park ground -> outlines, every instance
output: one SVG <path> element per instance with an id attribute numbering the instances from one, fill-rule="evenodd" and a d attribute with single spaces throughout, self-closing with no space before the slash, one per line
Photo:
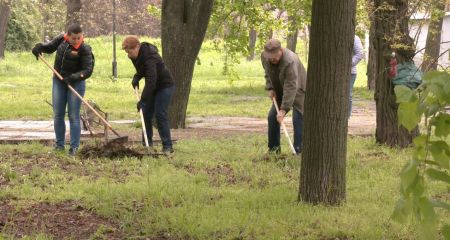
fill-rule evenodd
<path id="1" fill-rule="evenodd" d="M 173 131 L 177 141 L 174 156 L 109 158 L 95 157 L 68 157 L 66 153 L 53 152 L 51 147 L 36 142 L 0 145 L 0 238 L 11 239 L 206 239 L 417 239 L 417 232 L 412 222 L 402 225 L 391 220 L 390 215 L 399 196 L 399 172 L 408 160 L 412 149 L 395 149 L 377 145 L 372 134 L 349 134 L 347 148 L 347 199 L 341 206 L 333 207 L 318 205 L 314 206 L 297 201 L 301 158 L 288 154 L 286 141 L 282 140 L 284 154 L 277 156 L 266 156 L 266 137 L 263 122 L 270 104 L 265 94 L 262 69 L 258 60 L 248 62 L 243 60 L 235 68 L 241 79 L 233 79 L 222 75 L 223 59 L 207 42 L 202 49 L 199 62 L 196 66 L 188 110 L 190 129 Z M 0 102 L 0 120 L 51 120 L 51 109 L 44 101 L 51 99 L 51 73 L 29 53 L 8 53 L 0 65 Z M 131 119 L 138 120 L 133 92 L 130 83 L 134 69 L 124 53 L 119 52 L 119 79 L 114 82 L 109 78 L 111 62 L 109 38 L 88 39 L 92 45 L 97 58 L 95 75 L 88 82 L 87 98 L 95 100 L 115 120 Z M 373 112 L 372 93 L 365 89 L 365 64 L 361 63 L 359 69 L 355 96 L 357 106 L 350 125 L 357 128 L 359 115 L 368 118 Z M 240 118 L 241 129 L 225 129 L 218 127 L 209 127 L 208 122 L 219 122 L 230 117 Z M 433 184 L 428 191 L 432 197 L 450 199 L 449 191 L 441 185 Z M 116 125 L 120 131 L 139 138 L 139 124 Z M 255 128 L 247 128 L 249 118 L 258 122 Z M 441 219 L 448 220 L 448 214 Z M 84 144 L 96 144 L 92 141 Z"/>

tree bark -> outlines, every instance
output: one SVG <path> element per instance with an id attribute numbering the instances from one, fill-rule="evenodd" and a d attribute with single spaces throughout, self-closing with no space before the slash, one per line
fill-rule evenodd
<path id="1" fill-rule="evenodd" d="M 377 50 L 374 45 L 375 37 L 376 33 L 374 24 L 371 24 L 369 32 L 369 52 L 367 68 L 367 73 L 366 71 L 367 79 L 367 85 L 369 90 L 375 90 L 376 81 L 377 73 L 376 75 L 377 67 L 377 63 L 376 54 Z M 373 22 L 373 14 L 369 14 L 369 18 L 371 19 L 371 22 Z"/>
<path id="2" fill-rule="evenodd" d="M 428 31 L 424 55 L 423 56 L 423 62 L 421 68 L 423 72 L 434 70 L 437 70 L 438 63 L 438 59 L 440 54 L 440 50 L 441 34 L 443 22 L 443 18 L 445 14 L 445 2 L 442 0 L 434 0 L 431 4 L 432 13 L 431 16 L 431 22 L 430 20 Z"/>
<path id="3" fill-rule="evenodd" d="M 298 35 L 298 29 L 296 29 L 292 31 L 294 32 L 290 32 L 287 37 L 287 48 L 294 52 L 296 52 L 297 41 Z"/>
<path id="4" fill-rule="evenodd" d="M 66 30 L 70 25 L 75 24 L 81 24 L 81 13 L 82 5 L 81 0 L 67 0 L 67 9 L 66 26 Z"/>
<path id="5" fill-rule="evenodd" d="M 252 28 L 249 33 L 249 56 L 247 58 L 248 61 L 252 61 L 254 59 L 255 55 L 255 49 L 257 37 L 257 33 L 255 29 L 253 28 Z"/>
<path id="6" fill-rule="evenodd" d="M 356 4 L 356 0 L 342 1 L 314 0 L 312 6 L 312 15 L 308 69 L 307 74 L 307 92 L 305 102 L 304 123 L 305 127 L 300 177 L 299 200 L 314 204 L 322 203 L 333 205 L 339 204 L 345 199 L 346 185 L 346 157 L 349 87 L 349 81 L 351 73 L 351 63 L 354 38 Z"/>
<path id="7" fill-rule="evenodd" d="M 0 61 L 3 57 L 4 59 L 4 54 L 6 46 L 6 38 L 8 23 L 10 15 L 10 8 L 6 3 L 0 2 Z"/>
<path id="8" fill-rule="evenodd" d="M 291 17 L 288 17 L 289 25 L 289 32 L 287 36 L 287 48 L 294 52 L 296 52 L 297 41 L 298 35 L 298 27 L 295 20 Z"/>
<path id="9" fill-rule="evenodd" d="M 203 41 L 212 11 L 214 0 L 164 0 L 162 4 L 162 19 L 161 23 L 162 27 L 162 51 L 164 60 L 172 74 L 175 82 L 175 90 L 169 111 L 170 124 L 172 128 L 185 128 L 186 113 L 195 63 L 197 57 Z"/>
<path id="10" fill-rule="evenodd" d="M 411 144 L 413 138 L 418 134 L 417 130 L 410 133 L 402 126 L 399 127 L 397 112 L 398 106 L 394 91 L 394 87 L 388 74 L 390 66 L 389 62 L 391 58 L 391 53 L 395 50 L 390 47 L 396 43 L 394 36 L 408 36 L 408 0 L 372 0 L 375 8 L 373 22 L 372 22 L 374 30 L 373 43 L 374 52 L 376 61 L 374 74 L 376 81 L 375 91 L 376 111 L 376 143 L 385 144 L 392 147 L 405 147 Z M 398 58 L 402 56 L 397 55 Z"/>

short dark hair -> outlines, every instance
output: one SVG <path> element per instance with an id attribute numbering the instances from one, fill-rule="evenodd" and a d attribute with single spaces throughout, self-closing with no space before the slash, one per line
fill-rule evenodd
<path id="1" fill-rule="evenodd" d="M 82 33 L 82 29 L 80 25 L 78 24 L 71 24 L 68 28 L 67 32 L 69 36 L 70 35 L 73 33 L 73 34 L 77 34 Z"/>

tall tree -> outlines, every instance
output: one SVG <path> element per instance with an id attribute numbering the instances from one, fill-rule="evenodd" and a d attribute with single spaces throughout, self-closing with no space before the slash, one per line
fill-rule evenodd
<path id="1" fill-rule="evenodd" d="M 429 24 L 427 37 L 425 49 L 425 52 L 423 56 L 422 71 L 437 70 L 438 62 L 440 51 L 441 34 L 443 23 L 443 19 L 445 15 L 445 5 L 446 5 L 444 0 L 432 0 L 430 9 L 432 10 L 431 16 L 431 20 Z"/>
<path id="2" fill-rule="evenodd" d="M 341 203 L 345 199 L 346 179 L 346 156 L 348 111 L 349 85 L 351 70 L 351 63 L 355 29 L 355 14 L 356 4 L 355 0 L 340 1 L 314 0 L 312 6 L 312 14 L 308 68 L 307 75 L 307 90 L 304 117 L 305 123 L 303 154 L 301 165 L 299 193 L 299 200 L 315 204 L 322 203 L 334 205 Z"/>
<path id="3" fill-rule="evenodd" d="M 287 48 L 294 52 L 296 52 L 297 41 L 298 35 L 298 26 L 297 26 L 295 17 L 291 16 L 288 16 L 289 28 L 288 26 L 287 44 Z"/>
<path id="4" fill-rule="evenodd" d="M 66 29 L 72 24 L 81 24 L 81 13 L 82 5 L 81 0 L 67 0 L 67 10 L 66 25 Z"/>
<path id="5" fill-rule="evenodd" d="M 397 113 L 398 107 L 394 91 L 394 87 L 388 74 L 390 66 L 391 53 L 403 47 L 413 47 L 404 41 L 409 36 L 408 23 L 409 16 L 408 11 L 408 0 L 372 0 L 374 9 L 373 13 L 374 15 L 372 24 L 374 29 L 372 39 L 373 46 L 376 52 L 374 52 L 376 61 L 376 69 L 373 73 L 376 80 L 375 92 L 376 110 L 376 143 L 385 144 L 392 147 L 405 147 L 411 144 L 413 138 L 418 134 L 417 130 L 410 132 L 398 124 L 398 117 Z M 404 60 L 400 54 L 397 54 L 398 62 L 402 63 Z"/>
<path id="6" fill-rule="evenodd" d="M 253 28 L 251 28 L 249 34 L 249 53 L 247 57 L 248 62 L 249 61 L 252 61 L 255 57 L 255 52 L 257 36 L 257 31 Z"/>
<path id="7" fill-rule="evenodd" d="M 8 2 L 1 0 L 0 3 L 0 60 L 4 57 L 4 53 L 6 46 L 6 39 L 7 29 L 10 13 L 10 8 Z"/>
<path id="8" fill-rule="evenodd" d="M 212 11 L 214 0 L 164 0 L 162 4 L 162 18 L 161 22 L 162 38 L 162 51 L 164 60 L 171 72 L 175 80 L 176 88 L 169 111 L 169 115 L 172 128 L 185 128 L 186 113 L 195 63 L 200 49 L 203 42 L 208 24 Z"/>

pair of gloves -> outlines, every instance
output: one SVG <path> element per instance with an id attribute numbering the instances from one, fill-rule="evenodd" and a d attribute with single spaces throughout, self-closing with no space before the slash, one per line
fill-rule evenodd
<path id="1" fill-rule="evenodd" d="M 67 76 L 62 79 L 62 81 L 69 85 L 72 85 L 81 79 L 76 75 L 78 74 L 72 74 L 68 76 Z M 42 43 L 39 43 L 35 45 L 32 50 L 32 54 L 36 57 L 36 60 L 39 60 L 39 56 L 42 54 L 43 50 Z"/>

